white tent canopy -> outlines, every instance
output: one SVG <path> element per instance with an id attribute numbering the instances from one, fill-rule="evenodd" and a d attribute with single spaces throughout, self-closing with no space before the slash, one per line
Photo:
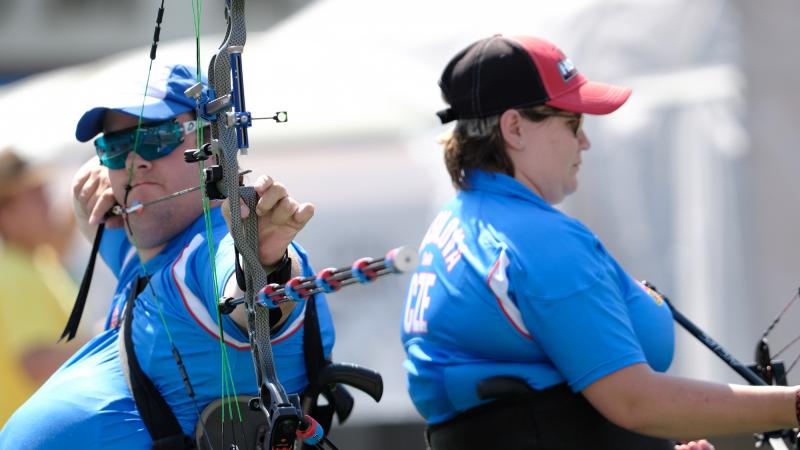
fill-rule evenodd
<path id="1" fill-rule="evenodd" d="M 395 5 L 357 0 L 331 0 L 317 2 L 267 32 L 250 33 L 243 58 L 249 109 L 256 115 L 266 115 L 278 110 L 289 110 L 291 125 L 279 127 L 261 126 L 252 128 L 253 139 L 300 140 L 403 134 L 437 124 L 433 112 L 442 107 L 436 81 L 445 61 L 467 43 L 498 32 L 509 34 L 536 34 L 557 40 L 564 49 L 574 51 L 588 36 L 566 35 L 565 30 L 582 22 L 587 15 L 603 20 L 603 2 L 592 0 L 575 0 L 568 2 L 500 2 L 489 8 L 478 2 L 429 2 L 414 0 Z M 75 147 L 73 125 L 84 110 L 102 103 L 119 82 L 120 73 L 145 78 L 150 47 L 143 47 L 92 63 L 58 70 L 32 77 L 0 89 L 1 120 L 14 125 L 5 136 L 8 141 L 36 158 L 62 157 Z M 157 61 L 182 62 L 195 65 L 195 39 L 160 44 Z M 629 67 L 599 67 L 595 63 L 589 73 L 618 78 L 627 73 Z M 221 36 L 204 36 L 202 41 L 203 65 L 221 40 Z M 56 108 L 59 120 L 48 124 L 48 133 L 41 133 L 41 120 L 29 120 L 39 116 Z M 614 10 L 630 10 L 637 2 L 616 2 Z"/>

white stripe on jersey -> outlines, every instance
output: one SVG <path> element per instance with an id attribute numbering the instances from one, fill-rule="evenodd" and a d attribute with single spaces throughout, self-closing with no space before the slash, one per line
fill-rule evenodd
<path id="1" fill-rule="evenodd" d="M 173 279 L 180 294 L 184 305 L 189 313 L 202 328 L 217 339 L 219 339 L 219 328 L 217 322 L 210 314 L 205 305 L 188 287 L 185 282 L 186 270 L 186 266 L 190 255 L 201 245 L 205 242 L 204 236 L 198 234 L 192 240 L 187 247 L 183 249 L 179 257 L 173 265 L 172 272 Z M 240 350 L 247 349 L 250 347 L 249 342 L 244 342 L 237 340 L 225 333 L 224 340 L 226 344 Z"/>
<path id="2" fill-rule="evenodd" d="M 496 298 L 498 304 L 506 317 L 511 323 L 515 329 L 528 339 L 532 339 L 531 335 L 524 323 L 522 319 L 520 311 L 510 298 L 508 294 L 509 283 L 507 275 L 507 269 L 510 263 L 505 251 L 503 248 L 497 260 L 490 271 L 487 281 Z"/>

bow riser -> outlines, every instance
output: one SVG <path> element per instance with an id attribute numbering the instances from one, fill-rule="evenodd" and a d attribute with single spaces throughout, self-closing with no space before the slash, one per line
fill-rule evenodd
<path id="1" fill-rule="evenodd" d="M 268 283 L 267 274 L 261 263 L 258 253 L 258 218 L 255 213 L 258 196 L 254 188 L 240 186 L 238 155 L 246 146 L 248 121 L 242 122 L 237 119 L 250 116 L 244 110 L 244 92 L 241 80 L 241 52 L 246 41 L 245 0 L 227 0 L 228 27 L 224 41 L 209 66 L 209 83 L 218 98 L 229 98 L 228 107 L 218 113 L 212 128 L 212 138 L 217 141 L 217 161 L 222 170 L 222 180 L 218 181 L 222 193 L 228 198 L 231 218 L 230 229 L 237 252 L 241 257 L 244 277 L 245 304 L 249 329 L 249 337 L 257 381 L 259 385 L 260 408 L 264 411 L 270 424 L 271 446 L 293 445 L 295 431 L 299 420 L 296 410 L 278 379 L 274 364 L 270 336 L 269 309 L 256 303 L 258 292 Z M 240 199 L 252 212 L 247 218 L 242 219 Z"/>

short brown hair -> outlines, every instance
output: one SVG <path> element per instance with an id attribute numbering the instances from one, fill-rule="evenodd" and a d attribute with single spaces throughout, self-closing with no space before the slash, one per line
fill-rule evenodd
<path id="1" fill-rule="evenodd" d="M 464 119 L 458 120 L 451 134 L 440 141 L 443 145 L 445 165 L 455 188 L 459 190 L 466 190 L 470 189 L 465 177 L 465 171 L 469 169 L 479 169 L 502 173 L 510 176 L 514 176 L 514 167 L 506 151 L 505 145 L 499 123 L 500 114 L 487 117 L 475 119 Z M 561 110 L 545 105 L 538 105 L 530 108 L 516 109 L 522 116 L 534 122 L 541 122 Z"/>

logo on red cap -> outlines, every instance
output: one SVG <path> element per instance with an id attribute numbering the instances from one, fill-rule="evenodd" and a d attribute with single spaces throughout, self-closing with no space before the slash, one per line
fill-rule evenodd
<path id="1" fill-rule="evenodd" d="M 568 57 L 558 62 L 558 68 L 562 78 L 564 82 L 567 82 L 578 74 L 578 72 L 571 60 Z"/>

